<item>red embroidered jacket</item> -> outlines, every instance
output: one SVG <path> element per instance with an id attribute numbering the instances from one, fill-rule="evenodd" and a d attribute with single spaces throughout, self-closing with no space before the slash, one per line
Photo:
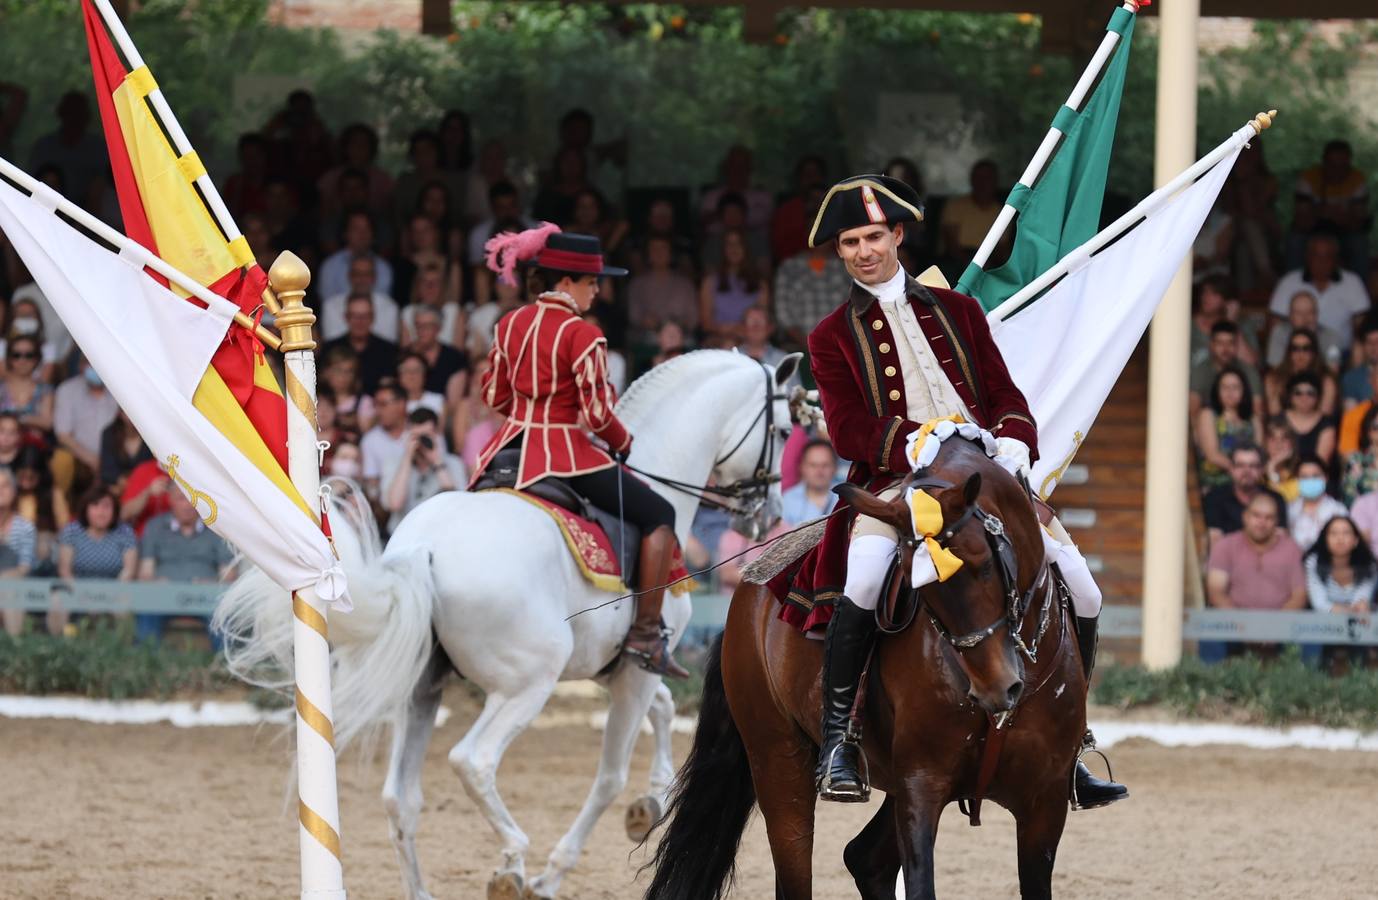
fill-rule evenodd
<path id="1" fill-rule="evenodd" d="M 907 436 L 923 424 L 906 420 L 907 407 L 903 379 L 889 324 L 875 305 L 875 297 L 855 284 L 847 302 L 825 317 L 808 337 L 810 365 L 818 386 L 828 430 L 838 454 L 853 463 L 847 480 L 875 492 L 884 489 L 910 470 L 904 453 Z M 990 332 L 984 312 L 974 299 L 951 290 L 928 288 L 909 278 L 906 294 L 926 338 L 960 398 L 982 427 L 1001 437 L 1015 438 L 1029 446 L 1032 461 L 1038 459 L 1036 426 L 1021 391 L 1014 385 Z M 782 617 L 805 630 L 826 623 L 845 582 L 846 553 L 854 514 L 845 512 L 829 519 L 823 541 L 769 585 L 776 596 L 785 600 Z"/>
<path id="2" fill-rule="evenodd" d="M 591 432 L 616 451 L 627 450 L 632 438 L 613 412 L 616 394 L 608 380 L 606 339 L 598 327 L 581 319 L 572 304 L 547 294 L 529 305 L 511 311 L 498 322 L 481 387 L 486 403 L 508 418 L 481 454 L 470 484 L 480 476 L 496 452 L 520 434 L 524 438 L 517 487 L 522 488 L 547 476 L 567 477 L 602 470 L 615 465 L 608 453 L 593 444 L 586 432 Z"/>

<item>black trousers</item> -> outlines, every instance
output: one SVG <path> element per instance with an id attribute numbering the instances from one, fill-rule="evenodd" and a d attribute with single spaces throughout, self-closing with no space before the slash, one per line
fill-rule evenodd
<path id="1" fill-rule="evenodd" d="M 675 528 L 675 512 L 670 503 L 655 492 L 635 475 L 617 466 L 588 474 L 564 478 L 568 484 L 598 507 L 614 515 L 618 514 L 618 480 L 621 479 L 622 511 L 626 520 L 634 524 L 646 534 L 661 526 Z"/>

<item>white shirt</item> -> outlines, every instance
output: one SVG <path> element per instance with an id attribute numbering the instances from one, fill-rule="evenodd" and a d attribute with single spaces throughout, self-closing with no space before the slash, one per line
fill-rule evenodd
<path id="1" fill-rule="evenodd" d="M 349 291 L 349 268 L 354 254 L 346 247 L 328 256 L 321 264 L 316 283 L 319 295 L 327 297 Z M 390 295 L 393 279 L 392 267 L 386 259 L 375 253 L 372 256 L 375 268 L 375 290 Z"/>
<path id="2" fill-rule="evenodd" d="M 330 341 L 345 336 L 348 331 L 345 315 L 350 291 L 329 296 L 322 302 L 320 328 L 323 341 Z M 389 295 L 375 290 L 372 295 L 374 318 L 372 333 L 396 344 L 399 339 L 399 312 L 397 304 Z"/>
<path id="3" fill-rule="evenodd" d="M 1319 500 L 1314 515 L 1307 515 L 1300 497 L 1289 504 L 1287 513 L 1288 529 L 1293 539 L 1305 554 L 1316 541 L 1325 525 L 1334 516 L 1346 516 L 1350 513 L 1342 502 L 1328 495 L 1323 495 Z"/>
<path id="4" fill-rule="evenodd" d="M 902 267 L 897 267 L 895 275 L 880 286 L 856 283 L 877 298 L 877 304 L 888 324 L 895 343 L 894 351 L 903 378 L 908 420 L 922 424 L 933 418 L 959 413 L 969 421 L 974 421 L 942 367 L 920 325 L 906 294 L 907 274 Z M 882 353 L 882 372 L 885 359 Z"/>
<path id="5" fill-rule="evenodd" d="M 405 428 L 401 429 L 395 437 L 388 433 L 381 425 L 377 425 L 364 434 L 360 442 L 363 478 L 368 479 L 381 479 L 384 474 L 392 472 L 405 450 L 407 432 Z"/>
<path id="6" fill-rule="evenodd" d="M 1369 310 L 1369 297 L 1359 275 L 1347 270 L 1340 270 L 1323 291 L 1313 282 L 1306 280 L 1304 268 L 1284 274 L 1279 281 L 1272 295 L 1269 306 L 1270 312 L 1285 318 L 1289 315 L 1291 297 L 1300 292 L 1310 293 L 1317 298 L 1319 322 L 1337 334 L 1343 347 L 1349 346 L 1353 339 L 1352 318 Z"/>

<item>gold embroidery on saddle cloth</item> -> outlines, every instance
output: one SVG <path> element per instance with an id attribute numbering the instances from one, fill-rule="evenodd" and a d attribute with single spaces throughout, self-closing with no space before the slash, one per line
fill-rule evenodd
<path id="1" fill-rule="evenodd" d="M 180 457 L 174 454 L 168 456 L 165 467 L 170 478 L 184 491 L 193 507 L 197 507 L 198 501 L 204 501 L 208 510 L 202 518 L 207 527 L 213 525 L 218 517 L 218 507 L 214 500 L 207 494 L 194 488 L 178 473 L 177 468 L 181 462 Z"/>

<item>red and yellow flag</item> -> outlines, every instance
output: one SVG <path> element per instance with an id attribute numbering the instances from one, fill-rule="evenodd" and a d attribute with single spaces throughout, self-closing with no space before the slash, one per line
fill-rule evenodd
<path id="1" fill-rule="evenodd" d="M 193 183 L 206 171 L 195 151 L 179 156 L 149 106 L 146 97 L 158 87 L 146 65 L 129 73 L 119 58 L 100 17 L 89 0 L 82 2 L 97 98 L 126 234 L 178 269 L 253 316 L 268 280 L 242 236 L 228 242 Z M 283 393 L 263 355 L 262 348 L 248 329 L 234 324 L 215 355 L 192 401 L 260 470 L 293 497 L 297 496 L 287 475 L 286 411 Z"/>

